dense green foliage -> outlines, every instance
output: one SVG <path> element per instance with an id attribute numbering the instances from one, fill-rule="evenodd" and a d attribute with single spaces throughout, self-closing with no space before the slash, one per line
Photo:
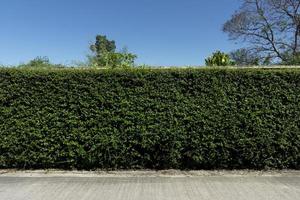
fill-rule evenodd
<path id="1" fill-rule="evenodd" d="M 205 59 L 205 62 L 206 66 L 214 66 L 212 67 L 219 66 L 232 66 L 236 64 L 231 60 L 229 55 L 220 51 L 217 51 L 213 53 L 213 55 Z"/>
<path id="2" fill-rule="evenodd" d="M 37 70 L 16 69 L 0 69 L 0 168 L 27 168 L 136 169 L 142 168 L 159 169 L 177 168 L 184 169 L 248 168 L 253 169 L 278 168 L 289 168 L 300 169 L 300 70 L 294 69 L 160 69 L 120 70 L 64 69 Z"/>

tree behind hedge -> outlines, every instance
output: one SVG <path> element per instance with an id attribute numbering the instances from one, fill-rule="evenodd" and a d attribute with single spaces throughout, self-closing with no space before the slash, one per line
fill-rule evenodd
<path id="1" fill-rule="evenodd" d="M 205 59 L 206 66 L 231 66 L 235 64 L 232 60 L 231 60 L 229 55 L 220 51 L 217 51 L 213 53 L 213 55 Z"/>
<path id="2" fill-rule="evenodd" d="M 243 4 L 223 26 L 223 31 L 229 35 L 230 39 L 239 41 L 244 43 L 257 54 L 264 58 L 270 58 L 275 63 L 279 62 L 288 63 L 291 57 L 294 58 L 299 54 L 300 18 L 300 0 L 243 0 Z"/>
<path id="3" fill-rule="evenodd" d="M 98 35 L 97 34 L 95 43 L 90 46 L 90 49 L 93 53 L 93 55 L 88 57 L 91 65 L 99 67 L 107 67 L 111 68 L 124 67 L 130 67 L 134 65 L 134 62 L 137 57 L 137 56 L 131 53 L 129 53 L 127 49 L 124 49 L 118 52 L 116 52 L 116 45 L 114 40 L 108 40 L 106 36 L 102 35 Z"/>

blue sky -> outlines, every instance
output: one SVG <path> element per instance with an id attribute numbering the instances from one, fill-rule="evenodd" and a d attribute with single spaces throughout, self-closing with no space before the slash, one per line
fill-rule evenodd
<path id="1" fill-rule="evenodd" d="M 70 64 L 74 61 L 84 60 L 89 51 L 89 45 L 94 39 L 97 34 L 103 34 L 116 41 L 118 49 L 126 45 L 131 52 L 138 55 L 137 63 L 141 64 L 175 66 L 190 65 L 203 65 L 206 57 L 216 50 L 230 51 L 238 47 L 234 42 L 228 40 L 227 35 L 221 32 L 222 25 L 234 12 L 240 5 L 238 0 L 1 0 L 0 5 L 0 63 L 12 65 L 22 63 L 39 56 L 48 56 L 53 63 Z"/>

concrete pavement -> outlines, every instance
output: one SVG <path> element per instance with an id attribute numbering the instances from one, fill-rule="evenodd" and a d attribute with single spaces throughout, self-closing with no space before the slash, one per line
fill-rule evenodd
<path id="1" fill-rule="evenodd" d="M 137 172 L 56 172 L 47 171 L 15 172 L 1 170 L 0 173 L 0 199 L 4 200 L 103 200 L 205 200 L 300 200 L 300 171 L 278 172 L 219 171 L 205 171 L 183 172 L 173 171 L 155 172 L 151 171 Z"/>

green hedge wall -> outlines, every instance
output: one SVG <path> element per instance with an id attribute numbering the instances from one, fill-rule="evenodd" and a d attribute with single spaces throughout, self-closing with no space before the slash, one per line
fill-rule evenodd
<path id="1" fill-rule="evenodd" d="M 117 169 L 239 169 L 247 168 L 252 169 L 284 168 L 300 169 L 300 70 L 294 69 L 161 69 L 115 70 L 59 69 L 46 70 L 0 69 L 0 168 L 38 168 Z"/>

